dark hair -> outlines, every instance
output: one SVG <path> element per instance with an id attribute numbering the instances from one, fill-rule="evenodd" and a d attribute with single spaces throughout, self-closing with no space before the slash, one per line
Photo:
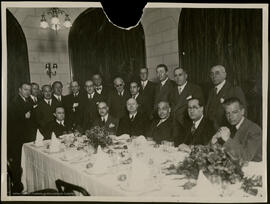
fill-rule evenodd
<path id="1" fill-rule="evenodd" d="M 158 66 L 157 64 L 156 70 L 161 67 L 164 67 L 165 70 L 167 73 L 168 69 L 167 65 L 163 64 L 159 64 Z"/>
<path id="2" fill-rule="evenodd" d="M 193 97 L 189 99 L 188 98 L 188 102 L 192 100 L 197 100 L 200 107 L 203 107 L 204 105 L 204 101 L 198 97 Z"/>
<path id="3" fill-rule="evenodd" d="M 234 103 L 238 103 L 241 109 L 243 108 L 243 104 L 240 100 L 240 99 L 236 97 L 232 97 L 227 99 L 223 102 L 223 106 L 228 106 Z"/>
<path id="4" fill-rule="evenodd" d="M 139 88 L 140 84 L 139 82 L 135 80 L 131 80 L 129 84 L 130 87 L 131 83 L 136 83 Z"/>
<path id="5" fill-rule="evenodd" d="M 65 112 L 65 108 L 61 105 L 59 105 L 55 107 L 54 112 L 56 112 L 57 108 L 63 108 Z"/>
<path id="6" fill-rule="evenodd" d="M 141 71 L 143 69 L 147 70 L 148 73 L 149 69 L 146 67 L 141 67 L 139 70 Z"/>
<path id="7" fill-rule="evenodd" d="M 20 88 L 24 87 L 23 86 L 23 85 L 27 85 L 31 86 L 31 83 L 27 82 L 24 82 L 20 83 L 19 89 Z"/>
<path id="8" fill-rule="evenodd" d="M 46 84 L 42 86 L 41 90 L 42 90 L 47 86 L 51 88 L 52 90 L 52 87 L 48 84 Z"/>
<path id="9" fill-rule="evenodd" d="M 31 86 L 35 85 L 39 86 L 39 84 L 35 82 L 33 82 L 32 81 Z"/>
<path id="10" fill-rule="evenodd" d="M 52 87 L 54 87 L 57 83 L 61 85 L 62 89 L 63 87 L 63 85 L 61 81 L 55 81 L 54 83 L 53 81 Z"/>
<path id="11" fill-rule="evenodd" d="M 179 69 L 182 69 L 184 73 L 185 72 L 187 75 L 187 72 L 184 68 L 180 67 L 175 67 L 177 68 L 174 68 L 173 72 L 174 72 Z"/>

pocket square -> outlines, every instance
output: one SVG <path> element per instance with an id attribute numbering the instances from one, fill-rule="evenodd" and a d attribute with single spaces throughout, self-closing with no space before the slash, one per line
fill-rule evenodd
<path id="1" fill-rule="evenodd" d="M 110 123 L 109 126 L 109 128 L 114 128 L 116 126 L 112 123 Z"/>
<path id="2" fill-rule="evenodd" d="M 186 96 L 186 100 L 188 100 L 192 98 L 192 95 L 191 95 L 187 97 Z"/>
<path id="3" fill-rule="evenodd" d="M 220 103 L 222 103 L 226 100 L 224 98 L 220 98 Z"/>

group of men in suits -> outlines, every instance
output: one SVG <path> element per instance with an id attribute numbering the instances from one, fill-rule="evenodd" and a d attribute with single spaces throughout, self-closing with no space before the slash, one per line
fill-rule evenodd
<path id="1" fill-rule="evenodd" d="M 23 143 L 33 141 L 38 128 L 47 140 L 53 132 L 58 136 L 67 132 L 78 130 L 83 132 L 95 126 L 105 127 L 110 133 L 118 135 L 127 134 L 134 136 L 144 135 L 153 138 L 158 144 L 165 140 L 174 142 L 175 146 L 186 148 L 186 145 L 209 144 L 213 136 L 222 126 L 237 127 L 236 133 L 227 138 L 220 137 L 218 141 L 223 140 L 224 146 L 238 156 L 247 160 L 261 160 L 262 139 L 261 130 L 257 125 L 245 117 L 246 102 L 245 97 L 240 87 L 233 87 L 226 79 L 226 69 L 221 65 L 213 66 L 210 71 L 210 77 L 214 86 L 209 93 L 208 99 L 205 100 L 201 88 L 188 80 L 188 74 L 185 69 L 178 67 L 174 69 L 174 80 L 169 79 L 167 65 L 159 64 L 156 68 L 158 83 L 154 83 L 148 79 L 148 68 L 140 68 L 140 81 L 131 81 L 128 89 L 126 84 L 122 78 L 116 77 L 111 88 L 105 86 L 102 82 L 102 78 L 100 74 L 93 75 L 91 80 L 84 81 L 84 90 L 80 88 L 79 81 L 71 81 L 70 86 L 71 93 L 63 97 L 62 93 L 63 84 L 58 80 L 51 85 L 43 85 L 41 89 L 42 96 L 38 95 L 39 85 L 35 83 L 29 84 L 24 82 L 19 89 L 19 94 L 12 106 L 13 123 L 16 127 L 9 137 L 8 149 L 11 150 L 13 144 L 17 144 L 17 152 L 8 155 L 19 160 L 19 154 Z"/>

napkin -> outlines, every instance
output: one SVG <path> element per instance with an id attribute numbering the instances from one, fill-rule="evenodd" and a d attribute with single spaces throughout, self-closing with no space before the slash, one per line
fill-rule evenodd
<path id="1" fill-rule="evenodd" d="M 150 170 L 148 165 L 139 158 L 138 159 L 135 155 L 133 156 L 132 157 L 132 165 L 130 175 L 128 181 L 128 187 L 132 190 L 140 190 L 145 189 L 146 185 L 146 182 L 145 182 L 149 177 L 150 179 Z"/>
<path id="2" fill-rule="evenodd" d="M 43 146 L 43 143 L 44 137 L 40 132 L 38 128 L 36 135 L 35 145 L 38 146 Z"/>
<path id="3" fill-rule="evenodd" d="M 60 142 L 56 136 L 54 132 L 53 132 L 51 137 L 50 150 L 49 148 L 50 152 L 56 152 L 60 151 Z"/>
<path id="4" fill-rule="evenodd" d="M 94 173 L 98 173 L 103 174 L 101 173 L 106 173 L 108 169 L 108 167 L 112 165 L 112 163 L 110 159 L 108 154 L 107 154 L 102 150 L 100 144 L 97 149 L 96 160 L 92 169 L 90 170 Z"/>
<path id="5" fill-rule="evenodd" d="M 117 137 L 116 138 L 116 139 L 121 140 L 126 140 L 130 139 L 130 135 L 128 134 L 123 134 Z"/>
<path id="6" fill-rule="evenodd" d="M 242 169 L 242 170 L 244 173 L 245 177 L 248 177 L 249 178 L 253 176 L 263 176 L 264 174 L 265 169 L 263 163 L 264 162 L 254 162 L 250 161 L 247 166 L 243 166 Z"/>

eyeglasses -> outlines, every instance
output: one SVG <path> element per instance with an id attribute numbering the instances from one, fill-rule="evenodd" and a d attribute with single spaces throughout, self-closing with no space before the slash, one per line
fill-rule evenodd
<path id="1" fill-rule="evenodd" d="M 124 85 L 122 84 L 117 84 L 119 85 L 115 85 L 115 87 L 120 87 Z"/>

